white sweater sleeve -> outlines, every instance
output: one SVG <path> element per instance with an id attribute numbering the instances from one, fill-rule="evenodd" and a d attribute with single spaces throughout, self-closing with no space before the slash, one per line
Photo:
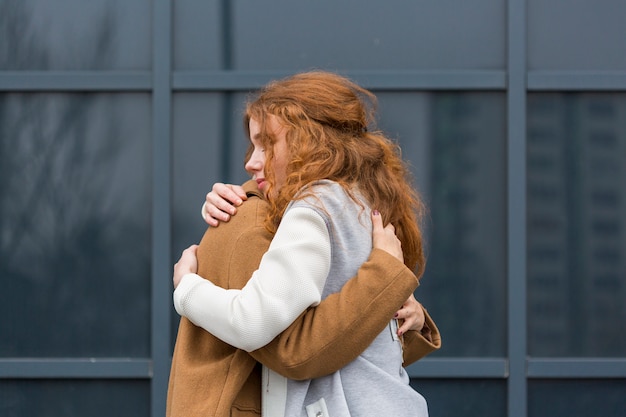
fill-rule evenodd
<path id="1" fill-rule="evenodd" d="M 230 345 L 248 351 L 255 350 L 267 344 L 285 329 L 309 306 L 319 304 L 321 296 L 330 268 L 331 250 L 329 233 L 324 220 L 319 213 L 309 208 L 295 207 L 286 212 L 270 245 L 259 266 L 244 288 L 240 290 L 227 290 L 217 286 L 195 274 L 185 274 L 174 293 L 174 304 L 178 313 Z"/>

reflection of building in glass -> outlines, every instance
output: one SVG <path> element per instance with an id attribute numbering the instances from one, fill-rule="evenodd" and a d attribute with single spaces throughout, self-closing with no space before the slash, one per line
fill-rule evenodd
<path id="1" fill-rule="evenodd" d="M 626 106 L 617 102 L 612 96 L 592 96 L 583 110 L 588 114 L 581 118 L 581 135 L 584 140 L 581 145 L 581 154 L 584 158 L 582 186 L 584 191 L 582 198 L 583 214 L 586 221 L 582 222 L 585 250 L 581 255 L 585 258 L 584 276 L 588 277 L 581 287 L 585 289 L 580 300 L 588 302 L 588 345 L 590 352 L 606 352 L 611 355 L 624 350 L 624 333 L 626 329 L 624 306 L 626 298 L 626 209 L 624 202 L 626 194 Z M 614 325 L 621 322 L 621 328 Z"/>
<path id="2" fill-rule="evenodd" d="M 567 315 L 567 291 L 565 287 L 570 281 L 567 280 L 567 223 L 564 217 L 565 200 L 564 169 L 564 161 L 561 138 L 565 135 L 560 130 L 561 126 L 556 97 L 546 97 L 541 100 L 531 101 L 528 116 L 529 120 L 527 157 L 528 171 L 527 177 L 528 207 L 527 219 L 529 232 L 527 238 L 529 293 L 529 339 L 531 348 L 536 340 L 541 348 L 552 347 L 565 338 Z"/>
<path id="3" fill-rule="evenodd" d="M 497 96 L 442 94 L 437 97 L 433 109 L 433 122 L 431 185 L 431 212 L 434 228 L 427 272 L 436 275 L 432 280 L 447 288 L 454 287 L 453 291 L 441 291 L 443 298 L 432 300 L 439 304 L 438 311 L 445 311 L 445 335 L 449 354 L 484 356 L 505 354 L 505 343 L 500 330 L 505 328 L 504 295 L 506 247 L 504 243 L 505 235 L 505 172 L 505 145 L 502 134 L 504 130 L 504 114 Z M 490 331 L 477 331 L 489 322 Z"/>
<path id="4" fill-rule="evenodd" d="M 625 173 L 626 108 L 609 95 L 585 96 L 582 100 L 577 96 L 542 95 L 530 98 L 528 118 L 528 233 L 529 333 L 530 352 L 535 355 L 610 355 L 624 349 L 623 324 L 618 324 L 624 317 L 623 301 L 626 297 L 624 277 L 626 211 L 623 204 L 626 193 Z"/>

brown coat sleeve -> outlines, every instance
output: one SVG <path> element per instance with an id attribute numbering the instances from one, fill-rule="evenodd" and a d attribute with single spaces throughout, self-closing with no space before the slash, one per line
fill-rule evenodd
<path id="1" fill-rule="evenodd" d="M 382 250 L 374 249 L 367 262 L 363 264 L 356 276 L 346 283 L 340 292 L 329 296 L 319 305 L 304 312 L 292 325 L 266 346 L 251 353 L 253 357 L 275 371 L 290 379 L 302 379 L 315 378 L 337 371 L 362 353 L 389 322 L 395 313 L 418 285 L 418 281 L 412 272 L 393 256 Z"/>

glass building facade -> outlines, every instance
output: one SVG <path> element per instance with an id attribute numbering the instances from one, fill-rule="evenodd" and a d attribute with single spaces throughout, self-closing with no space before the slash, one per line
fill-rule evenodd
<path id="1" fill-rule="evenodd" d="M 412 385 L 428 399 L 431 416 L 536 417 L 600 415 L 622 417 L 626 408 L 626 101 L 625 4 L 618 0 L 561 2 L 556 0 L 396 1 L 259 2 L 240 0 L 0 0 L 0 395 L 0 416 L 163 416 L 169 370 L 178 321 L 171 299 L 171 267 L 184 248 L 200 239 L 206 228 L 198 210 L 211 183 L 244 181 L 243 160 L 246 143 L 239 114 L 247 94 L 272 79 L 315 67 L 343 73 L 373 91 L 379 99 L 379 126 L 400 144 L 428 207 L 426 229 L 428 264 L 416 295 L 437 322 L 443 337 L 443 349 L 408 367 Z"/>

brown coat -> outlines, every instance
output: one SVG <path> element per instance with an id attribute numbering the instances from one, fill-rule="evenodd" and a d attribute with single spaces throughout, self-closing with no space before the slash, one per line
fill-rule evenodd
<path id="1" fill-rule="evenodd" d="M 258 361 L 286 377 L 294 379 L 314 378 L 335 372 L 357 357 L 388 324 L 389 320 L 418 285 L 415 275 L 399 261 L 385 251 L 374 249 L 369 259 L 360 269 L 357 276 L 346 284 L 340 293 L 329 295 L 318 307 L 308 309 L 287 329 L 267 346 L 250 353 L 234 348 L 194 325 L 186 317 L 181 318 L 171 369 L 167 402 L 167 417 L 219 416 L 261 416 L 261 379 Z M 256 183 L 250 181 L 243 185 L 249 197 L 229 222 L 207 230 L 198 248 L 198 275 L 210 278 L 216 285 L 226 288 L 242 288 L 256 269 L 272 238 L 263 225 L 267 207 L 256 188 Z M 417 332 L 409 332 L 405 337 L 405 365 L 411 363 L 440 347 L 439 331 L 426 312 L 427 325 L 431 330 L 431 342 Z"/>

